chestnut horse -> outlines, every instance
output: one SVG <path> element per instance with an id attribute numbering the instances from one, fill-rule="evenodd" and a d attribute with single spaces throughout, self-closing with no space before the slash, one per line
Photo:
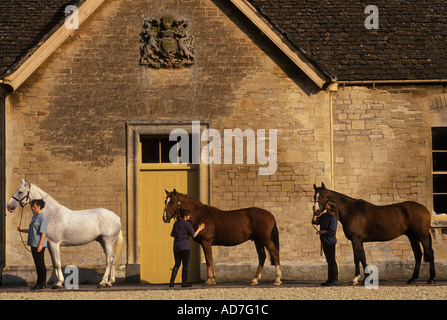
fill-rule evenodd
<path id="1" fill-rule="evenodd" d="M 409 238 L 416 262 L 412 277 L 408 280 L 407 284 L 413 284 L 418 277 L 422 255 L 420 244 L 422 244 L 424 251 L 424 261 L 430 263 L 430 277 L 427 284 L 433 284 L 435 276 L 434 257 L 434 253 L 432 247 L 432 240 L 430 232 L 431 215 L 427 208 L 416 202 L 408 201 L 391 205 L 379 206 L 374 205 L 364 200 L 354 199 L 340 193 L 327 189 L 322 182 L 321 187 L 314 186 L 315 193 L 313 210 L 316 215 L 320 214 L 323 209 L 329 201 L 335 202 L 337 217 L 342 224 L 345 235 L 352 243 L 354 255 L 355 269 L 355 277 L 350 284 L 356 285 L 360 277 L 360 271 L 359 264 L 361 261 L 363 268 L 367 267 L 363 244 L 364 242 L 387 241 L 394 239 L 404 234 Z M 365 279 L 368 275 L 369 274 L 365 274 Z"/>
<path id="2" fill-rule="evenodd" d="M 234 246 L 242 243 L 248 240 L 254 241 L 258 255 L 259 263 L 254 279 L 249 283 L 252 285 L 257 285 L 260 279 L 266 257 L 265 248 L 269 251 L 272 265 L 275 265 L 276 274 L 275 285 L 281 285 L 281 274 L 279 258 L 279 235 L 274 216 L 268 211 L 254 207 L 229 211 L 224 211 L 212 206 L 205 205 L 198 201 L 178 192 L 175 189 L 171 192 L 165 191 L 167 195 L 165 202 L 165 208 L 163 214 L 163 221 L 168 224 L 173 216 L 178 219 L 178 213 L 180 208 L 189 210 L 191 216 L 190 221 L 196 230 L 201 223 L 205 223 L 205 228 L 193 239 L 202 246 L 206 261 L 207 267 L 207 280 L 204 282 L 210 285 L 215 285 L 215 273 L 212 252 L 212 245 L 229 246 Z"/>

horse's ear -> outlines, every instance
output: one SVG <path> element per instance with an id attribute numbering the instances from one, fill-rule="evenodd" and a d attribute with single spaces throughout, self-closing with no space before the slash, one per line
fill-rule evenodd
<path id="1" fill-rule="evenodd" d="M 164 189 L 167 196 L 169 193 L 166 189 L 165 189 Z"/>
<path id="2" fill-rule="evenodd" d="M 22 178 L 22 182 L 23 184 L 26 183 L 25 179 Z"/>
<path id="3" fill-rule="evenodd" d="M 313 187 L 315 191 L 317 190 L 317 186 L 314 184 L 313 183 Z"/>
<path id="4" fill-rule="evenodd" d="M 325 185 L 322 181 L 321 186 L 323 189 L 326 189 Z"/>
<path id="5" fill-rule="evenodd" d="M 174 188 L 173 192 L 175 196 L 177 193 L 177 192 L 175 188 Z"/>

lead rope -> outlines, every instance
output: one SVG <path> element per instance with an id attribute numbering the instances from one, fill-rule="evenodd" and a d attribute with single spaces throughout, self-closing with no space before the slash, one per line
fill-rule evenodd
<path id="1" fill-rule="evenodd" d="M 316 234 L 318 235 L 320 231 L 321 230 L 317 229 L 317 227 L 311 222 L 312 227 L 317 231 Z M 323 256 L 323 250 L 322 245 L 320 240 L 320 256 Z"/>
<path id="2" fill-rule="evenodd" d="M 22 232 L 20 231 L 18 231 L 23 245 L 25 249 L 29 252 L 31 252 L 31 251 L 26 245 L 24 241 L 22 236 Z M 22 205 L 21 208 L 21 213 L 19 225 L 20 227 L 22 223 L 23 211 L 24 207 Z"/>

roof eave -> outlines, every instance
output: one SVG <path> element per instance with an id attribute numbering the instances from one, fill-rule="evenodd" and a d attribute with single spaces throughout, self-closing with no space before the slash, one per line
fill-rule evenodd
<path id="1" fill-rule="evenodd" d="M 24 82 L 25 82 L 32 73 L 69 37 L 74 33 L 76 29 L 67 28 L 64 23 L 60 28 L 55 31 L 18 69 L 1 80 L 0 81 L 5 84 L 11 86 L 15 91 Z M 86 0 L 77 10 L 79 26 L 105 1 L 103 0 Z"/>
<path id="2" fill-rule="evenodd" d="M 307 57 L 286 38 L 270 23 L 246 0 L 230 0 L 234 5 L 250 20 L 285 54 L 319 87 L 322 88 L 328 81 L 328 77 L 323 73 L 314 65 L 311 62 Z"/>

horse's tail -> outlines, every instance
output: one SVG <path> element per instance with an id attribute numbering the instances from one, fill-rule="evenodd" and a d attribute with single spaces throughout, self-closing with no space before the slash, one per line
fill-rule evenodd
<path id="1" fill-rule="evenodd" d="M 274 225 L 272 229 L 271 235 L 271 239 L 278 253 L 278 263 L 279 261 L 279 253 L 280 249 L 279 240 L 279 233 L 276 222 L 275 218 L 273 216 L 274 221 Z M 275 265 L 275 262 L 272 256 L 273 255 L 270 255 L 271 263 L 271 265 Z"/>
<path id="2" fill-rule="evenodd" d="M 117 269 L 119 265 L 121 256 L 121 253 L 124 241 L 121 229 L 115 241 L 115 246 L 114 250 L 115 258 L 115 269 Z"/>

